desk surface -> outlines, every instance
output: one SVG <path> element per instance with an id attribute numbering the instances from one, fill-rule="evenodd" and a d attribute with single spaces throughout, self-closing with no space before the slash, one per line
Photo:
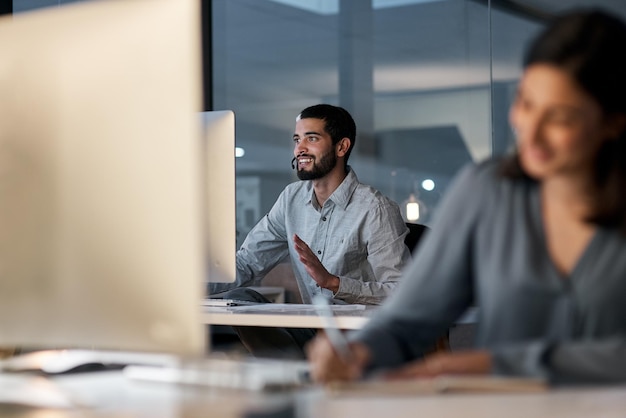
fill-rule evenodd
<path id="1" fill-rule="evenodd" d="M 403 418 L 416 416 L 477 418 L 526 417 L 543 418 L 624 417 L 626 409 L 626 386 L 580 389 L 555 389 L 541 393 L 475 394 L 415 394 L 398 396 L 354 395 L 333 395 L 322 388 L 316 387 L 292 393 L 278 393 L 248 392 L 202 387 L 135 381 L 125 378 L 121 372 L 100 372 L 47 378 L 18 375 L 0 375 L 0 393 L 5 394 L 11 391 L 22 393 L 24 398 L 32 400 L 39 397 L 42 405 L 49 407 L 27 408 L 0 402 L 0 415 L 4 418 L 39 418 L 43 416 L 57 418 L 90 417 L 165 418 L 196 417 L 241 417 L 251 411 L 269 411 L 293 406 L 295 413 L 286 416 L 324 418 L 357 416 L 361 418 L 388 416 Z"/>
<path id="2" fill-rule="evenodd" d="M 202 322 L 206 324 L 240 326 L 260 326 L 283 327 L 316 328 L 323 328 L 323 322 L 318 316 L 311 305 L 282 304 L 261 305 L 257 308 L 253 307 L 217 308 L 204 308 L 202 314 Z M 376 311 L 377 306 L 366 306 L 360 305 L 354 309 L 350 309 L 350 305 L 339 305 L 334 307 L 335 319 L 340 329 L 360 329 Z M 476 309 L 471 309 L 458 320 L 456 324 L 473 323 L 476 319 Z"/>
<path id="3" fill-rule="evenodd" d="M 250 326 L 293 327 L 304 328 L 323 328 L 323 322 L 314 309 L 312 305 L 290 304 L 262 304 L 264 305 L 226 308 L 203 308 L 202 319 L 203 324 Z M 342 329 L 359 329 L 367 322 L 368 316 L 374 311 L 376 307 L 360 305 L 338 305 L 334 311 L 337 324 Z"/>
<path id="4" fill-rule="evenodd" d="M 425 417 L 482 418 L 543 418 L 624 417 L 626 409 L 626 387 L 622 386 L 618 388 L 553 390 L 545 393 L 521 394 L 447 394 L 416 396 L 392 397 L 383 398 L 374 396 L 357 398 L 324 398 L 319 407 L 315 408 L 311 416 L 318 417 L 324 416 L 331 417 L 353 416 L 363 418 L 390 416 L 397 418 L 421 416 Z"/>

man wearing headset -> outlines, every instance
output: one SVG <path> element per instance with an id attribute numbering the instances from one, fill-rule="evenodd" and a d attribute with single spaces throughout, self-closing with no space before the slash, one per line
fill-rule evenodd
<path id="1" fill-rule="evenodd" d="M 303 303 L 310 303 L 315 295 L 322 294 L 336 304 L 355 304 L 378 305 L 394 290 L 403 268 L 410 258 L 404 239 L 408 232 L 397 205 L 372 187 L 361 183 L 347 162 L 356 140 L 356 125 L 350 114 L 344 108 L 320 103 L 305 109 L 297 116 L 294 134 L 294 157 L 292 165 L 301 181 L 290 184 L 283 191 L 270 211 L 249 233 L 237 254 L 237 277 L 235 283 L 211 283 L 208 290 L 210 295 L 229 290 L 222 297 L 260 302 L 270 302 L 261 295 L 245 286 L 255 285 L 275 266 L 288 258 L 291 263 Z M 304 357 L 303 346 L 316 334 L 312 329 L 235 327 L 243 344 L 255 356 Z"/>

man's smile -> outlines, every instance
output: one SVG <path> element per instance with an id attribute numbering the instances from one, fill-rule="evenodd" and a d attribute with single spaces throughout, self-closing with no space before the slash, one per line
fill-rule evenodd
<path id="1" fill-rule="evenodd" d="M 312 163 L 314 159 L 311 157 L 298 157 L 298 166 L 305 166 L 308 164 Z"/>

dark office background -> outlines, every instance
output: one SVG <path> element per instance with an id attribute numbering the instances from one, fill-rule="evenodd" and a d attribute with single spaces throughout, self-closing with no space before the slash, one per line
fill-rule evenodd
<path id="1" fill-rule="evenodd" d="M 357 145 L 350 162 L 362 182 L 371 184 L 402 205 L 413 194 L 424 204 L 425 214 L 418 222 L 429 224 L 441 196 L 459 168 L 464 164 L 504 153 L 513 145 L 513 139 L 507 122 L 509 105 L 521 72 L 520 59 L 527 40 L 554 14 L 575 6 L 600 6 L 626 16 L 626 1 L 619 0 L 359 0 L 203 0 L 202 4 L 205 87 L 205 110 L 233 109 L 237 122 L 237 145 L 246 154 L 237 159 L 238 229 L 240 239 L 268 209 L 284 186 L 297 179 L 290 167 L 292 148 L 291 136 L 296 115 L 307 105 L 324 102 L 345 106 L 356 118 L 358 129 Z M 45 7 L 64 7 L 87 0 L 0 0 L 0 13 L 16 15 Z"/>

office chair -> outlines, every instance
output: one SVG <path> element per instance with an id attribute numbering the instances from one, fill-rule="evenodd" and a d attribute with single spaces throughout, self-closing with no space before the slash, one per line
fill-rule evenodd
<path id="1" fill-rule="evenodd" d="M 409 229 L 409 233 L 405 238 L 405 244 L 408 248 L 411 254 L 413 254 L 423 234 L 429 230 L 427 226 L 422 224 L 408 223 L 407 221 L 406 225 Z"/>

